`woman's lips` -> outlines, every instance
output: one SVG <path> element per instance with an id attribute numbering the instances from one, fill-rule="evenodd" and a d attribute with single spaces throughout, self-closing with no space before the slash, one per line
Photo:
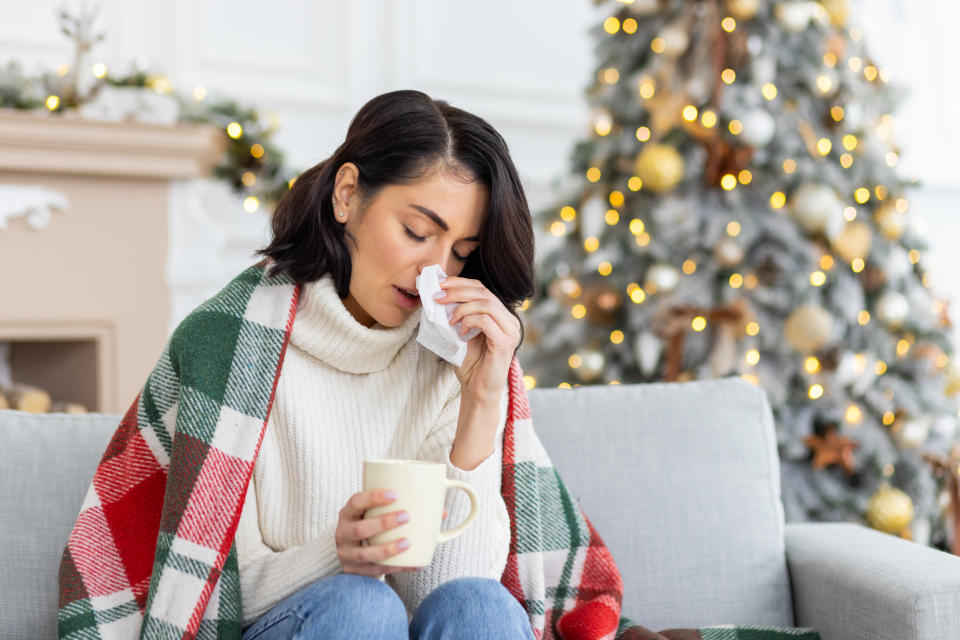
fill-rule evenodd
<path id="1" fill-rule="evenodd" d="M 411 297 L 407 295 L 398 287 L 394 286 L 395 297 L 402 306 L 409 309 L 415 309 L 420 304 L 420 300 L 419 296 L 415 297 Z"/>

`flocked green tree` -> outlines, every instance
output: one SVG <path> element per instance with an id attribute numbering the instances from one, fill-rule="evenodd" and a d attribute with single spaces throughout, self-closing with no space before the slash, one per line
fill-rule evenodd
<path id="1" fill-rule="evenodd" d="M 556 205 L 536 214 L 541 231 L 538 292 L 526 314 L 530 335 L 522 355 L 530 386 L 672 381 L 739 375 L 764 388 L 775 412 L 787 520 L 856 521 L 940 548 L 949 548 L 952 531 L 948 481 L 958 466 L 956 391 L 960 385 L 952 357 L 946 301 L 934 295 L 925 265 L 924 225 L 908 206 L 911 181 L 897 175 L 899 148 L 892 131 L 895 87 L 866 51 L 860 29 L 849 24 L 847 0 L 765 2 L 761 0 L 597 0 L 608 14 L 595 28 L 597 71 L 586 92 L 593 113 L 588 132 L 572 149 L 570 175 L 556 181 Z"/>

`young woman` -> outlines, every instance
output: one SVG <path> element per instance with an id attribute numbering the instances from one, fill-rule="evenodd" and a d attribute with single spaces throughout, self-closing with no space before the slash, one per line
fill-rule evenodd
<path id="1" fill-rule="evenodd" d="M 284 271 L 303 287 L 269 421 L 249 486 L 235 540 L 239 565 L 245 639 L 308 638 L 534 638 L 524 609 L 500 583 L 510 538 L 508 514 L 500 493 L 501 445 L 507 403 L 506 374 L 524 335 L 515 307 L 533 292 L 534 244 L 531 217 L 521 184 L 503 138 L 485 120 L 416 91 L 395 91 L 374 98 L 356 113 L 343 143 L 331 157 L 302 174 L 274 211 L 272 242 L 258 253 L 272 259 L 271 276 Z M 362 461 L 379 458 L 419 459 L 445 463 L 448 477 L 468 482 L 480 494 L 480 516 L 462 536 L 438 546 L 432 564 L 420 569 L 382 566 L 375 562 L 403 551 L 403 541 L 368 545 L 369 537 L 404 523 L 409 516 L 397 511 L 364 521 L 364 510 L 393 502 L 389 490 L 360 491 Z M 462 333 L 478 328 L 460 368 L 447 363 L 415 341 L 421 307 L 415 281 L 425 267 L 436 264 L 447 274 L 439 303 L 460 303 L 452 322 L 462 321 Z M 461 522 L 470 509 L 463 492 L 449 492 L 447 521 Z"/>

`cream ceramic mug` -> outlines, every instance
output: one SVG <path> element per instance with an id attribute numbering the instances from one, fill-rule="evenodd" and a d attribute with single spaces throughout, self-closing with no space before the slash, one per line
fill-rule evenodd
<path id="1" fill-rule="evenodd" d="M 449 541 L 465 532 L 477 517 L 479 501 L 475 490 L 464 482 L 447 479 L 445 464 L 412 460 L 381 459 L 363 462 L 363 490 L 376 489 L 393 489 L 399 497 L 391 503 L 365 510 L 364 519 L 375 517 L 392 512 L 404 510 L 410 514 L 410 521 L 369 538 L 369 544 L 381 544 L 405 537 L 411 544 L 406 550 L 377 562 L 381 565 L 408 567 L 424 567 L 431 563 L 437 544 Z M 446 494 L 450 488 L 462 489 L 467 492 L 471 503 L 470 515 L 459 525 L 446 531 L 440 531 Z"/>

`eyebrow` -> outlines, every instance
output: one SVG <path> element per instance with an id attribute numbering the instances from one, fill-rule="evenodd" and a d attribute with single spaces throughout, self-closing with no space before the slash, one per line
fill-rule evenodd
<path id="1" fill-rule="evenodd" d="M 437 213 L 425 207 L 410 203 L 409 206 L 424 214 L 428 217 L 445 231 L 449 231 L 449 226 Z M 465 238 L 463 240 L 479 242 L 479 236 L 472 236 Z"/>

